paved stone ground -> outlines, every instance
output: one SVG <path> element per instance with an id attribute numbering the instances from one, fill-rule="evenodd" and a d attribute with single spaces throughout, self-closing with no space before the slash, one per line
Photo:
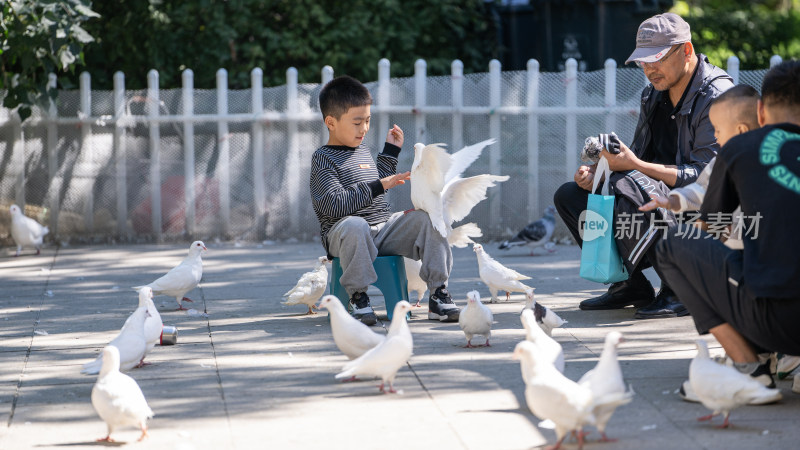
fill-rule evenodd
<path id="1" fill-rule="evenodd" d="M 96 377 L 79 374 L 80 366 L 96 356 L 104 344 L 113 338 L 138 301 L 130 287 L 151 281 L 179 262 L 186 255 L 186 245 L 90 246 L 45 249 L 40 256 L 13 257 L 13 249 L 3 249 L 0 262 L 0 449 L 90 448 L 107 444 L 159 449 L 409 449 L 527 449 L 554 442 L 554 431 L 542 428 L 526 406 L 518 362 L 510 360 L 514 345 L 525 337 L 518 316 L 525 301 L 521 294 L 512 295 L 511 300 L 490 306 L 495 316 L 491 348 L 463 349 L 464 337 L 457 325 L 426 320 L 427 308 L 416 310 L 410 324 L 414 339 L 414 355 L 395 381 L 403 395 L 380 395 L 375 381 L 340 383 L 333 378 L 346 360 L 333 344 L 326 313 L 303 317 L 304 307 L 280 305 L 281 297 L 322 253 L 318 243 L 254 244 L 208 243 L 202 286 L 189 293 L 198 316 L 176 311 L 173 298 L 155 298 L 165 324 L 179 328 L 179 344 L 155 348 L 148 358 L 154 364 L 128 372 L 137 380 L 155 413 L 147 440 L 137 444 L 138 430 L 126 428 L 115 433 L 118 445 L 93 442 L 107 431 L 91 406 L 90 393 Z M 702 405 L 682 402 L 674 392 L 687 375 L 697 336 L 690 317 L 636 322 L 632 309 L 588 313 L 577 310 L 578 301 L 601 293 L 605 287 L 578 278 L 578 247 L 557 245 L 555 253 L 529 257 L 528 252 L 502 253 L 489 243 L 486 250 L 504 264 L 532 276 L 538 300 L 570 322 L 553 333 L 565 349 L 567 376 L 576 380 L 597 361 L 606 332 L 620 330 L 627 339 L 619 348 L 623 373 L 636 392 L 633 402 L 619 409 L 608 425 L 608 434 L 620 440 L 615 444 L 596 442 L 597 432 L 591 434 L 586 449 L 713 449 L 796 448 L 800 432 L 800 396 L 790 391 L 790 381 L 779 382 L 785 399 L 777 405 L 741 408 L 732 414 L 733 429 L 719 430 L 694 418 L 708 413 Z M 477 288 L 485 299 L 490 293 L 479 280 L 475 255 L 470 249 L 456 249 L 451 285 L 457 303 L 464 305 L 467 291 Z M 379 314 L 383 312 L 382 296 L 370 290 Z M 714 354 L 722 349 L 708 336 Z"/>

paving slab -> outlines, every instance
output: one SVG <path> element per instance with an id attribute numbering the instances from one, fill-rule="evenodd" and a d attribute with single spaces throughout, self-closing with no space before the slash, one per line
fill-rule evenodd
<path id="1" fill-rule="evenodd" d="M 526 301 L 520 292 L 489 306 L 495 314 L 490 347 L 464 349 L 465 337 L 457 325 L 427 320 L 427 303 L 413 310 L 409 324 L 414 340 L 414 355 L 399 372 L 394 385 L 402 394 L 380 395 L 377 380 L 342 383 L 333 378 L 347 361 L 332 341 L 327 312 L 306 316 L 304 305 L 284 306 L 282 296 L 324 251 L 318 243 L 243 243 L 207 242 L 202 283 L 187 295 L 195 301 L 184 305 L 194 311 L 176 311 L 175 299 L 164 296 L 154 298 L 164 323 L 178 327 L 178 345 L 156 347 L 146 358 L 152 364 L 128 372 L 139 384 L 155 414 L 146 440 L 137 443 L 139 432 L 132 428 L 115 431 L 118 445 L 146 449 L 311 449 L 528 449 L 554 443 L 556 435 L 527 409 L 519 363 L 510 359 L 514 346 L 525 337 L 518 316 Z M 91 406 L 90 395 L 96 376 L 80 374 L 81 365 L 92 360 L 115 335 L 138 301 L 131 287 L 149 283 L 183 260 L 190 243 L 166 245 L 108 245 L 44 248 L 41 255 L 0 255 L 0 449 L 96 448 L 106 429 Z M 697 335 L 690 317 L 641 321 L 633 319 L 634 309 L 587 312 L 577 309 L 578 301 L 603 293 L 605 286 L 579 278 L 579 248 L 559 245 L 554 253 L 539 251 L 533 257 L 524 249 L 501 252 L 490 242 L 484 248 L 501 263 L 530 276 L 537 300 L 555 311 L 568 322 L 552 334 L 565 348 L 566 376 L 575 380 L 597 363 L 605 335 L 614 329 L 626 336 L 618 352 L 624 376 L 636 393 L 632 402 L 618 409 L 606 430 L 618 443 L 596 443 L 597 433 L 590 434 L 586 449 L 748 449 L 766 446 L 794 447 L 800 436 L 800 395 L 791 393 L 791 380 L 778 381 L 785 398 L 776 405 L 743 407 L 731 413 L 732 429 L 720 430 L 694 419 L 709 412 L 701 405 L 683 402 L 675 392 L 686 378 Z M 464 306 L 467 291 L 477 290 L 486 302 L 491 294 L 479 278 L 475 254 L 468 248 L 454 250 L 454 266 L 449 288 L 458 304 Z M 388 326 L 382 294 L 373 287 L 369 292 L 380 318 L 375 332 L 386 333 Z M 707 337 L 713 354 L 723 353 L 712 337 Z M 645 273 L 658 287 L 658 279 L 651 270 Z M 565 449 L 578 448 L 575 442 L 566 442 Z"/>

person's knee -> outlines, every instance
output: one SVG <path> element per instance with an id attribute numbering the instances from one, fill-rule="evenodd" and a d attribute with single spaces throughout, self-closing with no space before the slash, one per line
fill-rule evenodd
<path id="1" fill-rule="evenodd" d="M 368 223 L 364 218 L 353 216 L 348 216 L 341 221 L 336 227 L 339 228 L 339 232 L 343 239 L 353 236 L 359 236 L 370 233 L 370 227 Z"/>
<path id="2" fill-rule="evenodd" d="M 571 199 L 574 197 L 576 189 L 580 189 L 575 182 L 568 182 L 561 185 L 555 192 L 553 198 L 554 203 L 557 208 L 561 207 L 562 208 L 567 204 L 569 204 Z"/>

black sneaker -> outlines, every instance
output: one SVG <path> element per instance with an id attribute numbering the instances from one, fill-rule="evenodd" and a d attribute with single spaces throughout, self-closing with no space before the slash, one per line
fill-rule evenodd
<path id="1" fill-rule="evenodd" d="M 443 285 L 436 289 L 436 290 L 429 298 L 429 309 L 428 318 L 431 320 L 438 320 L 442 322 L 458 322 L 460 313 L 459 308 L 454 304 L 450 295 L 445 286 Z"/>
<path id="2" fill-rule="evenodd" d="M 354 317 L 366 325 L 371 326 L 377 324 L 377 318 L 371 305 L 367 293 L 361 293 L 355 292 L 351 298 L 350 301 Z"/>

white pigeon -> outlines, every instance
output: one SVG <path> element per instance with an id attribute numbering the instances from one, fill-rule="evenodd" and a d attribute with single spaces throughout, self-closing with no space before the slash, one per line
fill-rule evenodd
<path id="1" fill-rule="evenodd" d="M 470 237 L 478 237 L 483 234 L 473 222 L 453 230 L 452 224 L 465 218 L 474 206 L 485 198 L 486 190 L 499 182 L 507 180 L 507 176 L 482 175 L 461 179 L 460 175 L 479 157 L 484 147 L 495 142 L 494 138 L 466 147 L 451 155 L 439 144 L 426 145 L 419 143 L 415 144 L 415 154 L 410 176 L 411 184 L 411 201 L 415 208 L 427 212 L 435 229 L 454 246 L 462 247 L 471 242 Z M 456 232 L 456 237 L 449 239 L 452 232 Z"/>
<path id="2" fill-rule="evenodd" d="M 346 364 L 341 372 L 334 377 L 337 379 L 348 378 L 360 375 L 380 377 L 382 381 L 379 388 L 382 393 L 386 393 L 384 386 L 388 383 L 388 392 L 395 393 L 393 382 L 398 370 L 407 363 L 412 353 L 413 341 L 411 333 L 406 320 L 406 315 L 413 307 L 406 301 L 401 301 L 396 304 L 393 314 L 393 318 L 385 340 L 356 359 Z"/>
<path id="3" fill-rule="evenodd" d="M 330 316 L 331 331 L 333 336 L 334 341 L 338 348 L 351 360 L 359 357 L 385 340 L 385 336 L 376 333 L 370 329 L 370 327 L 364 324 L 350 315 L 337 297 L 332 295 L 326 295 L 320 300 L 319 308 L 324 308 L 328 309 Z"/>
<path id="4" fill-rule="evenodd" d="M 149 314 L 146 306 L 140 306 L 128 317 L 119 333 L 108 345 L 118 348 L 119 355 L 119 366 L 120 370 L 128 370 L 138 365 L 144 358 L 147 348 L 147 341 L 145 337 L 145 322 Z M 93 361 L 84 364 L 81 373 L 90 374 L 98 374 L 103 364 L 103 356 L 102 354 Z"/>
<path id="5" fill-rule="evenodd" d="M 282 296 L 287 298 L 283 305 L 292 305 L 303 304 L 308 307 L 308 311 L 305 315 L 316 314 L 313 310 L 317 302 L 324 293 L 327 286 L 328 274 L 325 264 L 329 262 L 326 256 L 319 256 L 317 264 L 313 270 L 302 275 L 294 287 Z"/>
<path id="6" fill-rule="evenodd" d="M 576 432 L 579 440 L 579 449 L 583 444 L 583 439 L 585 435 L 582 431 L 583 426 L 594 424 L 594 418 L 592 414 L 593 398 L 591 390 L 568 379 L 546 360 L 537 346 L 529 341 L 522 341 L 516 345 L 512 358 L 520 361 L 521 366 L 528 366 L 528 376 L 524 379 L 526 384 L 525 395 L 527 405 L 533 414 L 544 420 L 548 419 L 554 423 L 557 439 L 554 449 L 559 448 L 563 440 L 570 431 Z"/>
<path id="7" fill-rule="evenodd" d="M 505 267 L 486 253 L 481 244 L 473 244 L 473 249 L 477 256 L 480 278 L 489 289 L 491 294 L 491 302 L 495 304 L 498 300 L 497 295 L 498 290 L 506 292 L 506 299 L 508 300 L 510 292 L 522 292 L 531 288 L 520 281 L 527 280 L 531 278 L 512 269 Z"/>
<path id="8" fill-rule="evenodd" d="M 766 397 L 775 397 L 780 398 L 779 390 L 768 388 L 752 377 L 739 371 L 732 367 L 715 362 L 710 358 L 707 343 L 701 339 L 697 339 L 697 345 L 698 353 L 691 363 L 689 371 L 689 381 L 692 389 L 703 405 L 712 411 L 712 414 L 698 418 L 698 420 L 709 420 L 720 413 L 724 415 L 724 421 L 720 428 L 725 428 L 729 426 L 729 414 L 734 409 L 749 403 L 754 399 Z"/>
<path id="9" fill-rule="evenodd" d="M 536 345 L 540 350 L 541 355 L 548 363 L 553 364 L 558 371 L 563 373 L 565 365 L 563 350 L 562 346 L 555 340 L 544 332 L 536 320 L 532 310 L 523 310 L 520 317 L 522 325 L 526 331 L 526 340 Z"/>
<path id="10" fill-rule="evenodd" d="M 616 394 L 623 397 L 613 399 L 609 404 L 595 401 L 593 412 L 597 429 L 602 435 L 601 442 L 613 442 L 614 440 L 608 438 L 605 433 L 606 426 L 617 407 L 630 402 L 633 396 L 632 390 L 627 391 L 617 356 L 617 347 L 623 339 L 621 332 L 611 331 L 606 335 L 603 350 L 596 366 L 587 372 L 579 379 L 578 384 L 588 388 L 595 399 L 612 397 Z"/>
<path id="11" fill-rule="evenodd" d="M 139 290 L 139 299 L 138 308 L 145 307 L 148 313 L 145 319 L 144 326 L 144 333 L 146 344 L 145 356 L 149 353 L 160 340 L 163 329 L 163 323 L 161 317 L 156 308 L 152 299 L 153 297 L 152 289 L 145 286 Z M 144 355 L 139 365 L 144 365 Z M 130 315 L 126 322 L 133 319 Z"/>
<path id="12" fill-rule="evenodd" d="M 11 235 L 17 246 L 15 257 L 20 255 L 23 247 L 32 247 L 36 248 L 36 255 L 40 254 L 40 250 L 43 243 L 43 237 L 49 233 L 48 227 L 43 226 L 34 220 L 24 215 L 17 205 L 12 204 L 9 209 L 11 217 Z"/>
<path id="13" fill-rule="evenodd" d="M 403 257 L 406 275 L 408 283 L 408 292 L 417 292 L 417 299 L 416 304 L 412 305 L 415 307 L 420 307 L 420 301 L 425 297 L 425 293 L 428 289 L 426 282 L 422 280 L 419 274 L 421 267 L 421 261 Z"/>
<path id="14" fill-rule="evenodd" d="M 202 277 L 202 252 L 207 251 L 206 247 L 202 241 L 195 241 L 190 245 L 188 256 L 178 265 L 161 277 L 150 283 L 146 286 L 151 288 L 155 295 L 166 295 L 175 297 L 178 306 L 178 310 L 187 310 L 182 305 L 182 301 L 193 302 L 185 294 L 197 287 Z M 136 286 L 132 289 L 138 290 L 145 286 Z"/>
<path id="15" fill-rule="evenodd" d="M 493 315 L 491 310 L 481 302 L 479 292 L 474 290 L 467 293 L 467 306 L 460 312 L 459 321 L 459 325 L 464 333 L 467 340 L 467 344 L 464 348 L 472 348 L 476 347 L 471 344 L 471 339 L 476 335 L 484 336 L 486 339 L 484 346 L 490 346 L 489 341 L 493 319 Z"/>
<path id="16" fill-rule="evenodd" d="M 530 255 L 534 256 L 533 249 L 540 246 L 544 246 L 549 243 L 555 228 L 555 215 L 556 211 L 553 206 L 548 206 L 545 210 L 543 217 L 529 224 L 525 227 L 514 237 L 501 243 L 498 248 L 504 250 L 520 246 L 527 246 L 531 247 Z M 552 247 L 548 251 L 553 253 Z"/>
<path id="17" fill-rule="evenodd" d="M 549 336 L 552 336 L 552 330 L 563 325 L 566 321 L 564 320 L 549 308 L 542 305 L 534 300 L 534 292 L 535 288 L 530 288 L 525 291 L 526 299 L 526 304 L 523 310 L 528 309 L 532 309 L 537 322 L 545 333 Z"/>
<path id="18" fill-rule="evenodd" d="M 147 419 L 152 418 L 154 414 L 148 405 L 142 392 L 135 380 L 119 371 L 120 357 L 118 349 L 113 346 L 106 346 L 103 351 L 103 364 L 96 382 L 93 387 L 91 394 L 92 405 L 99 416 L 106 423 L 108 433 L 105 438 L 97 439 L 101 441 L 114 442 L 111 435 L 115 428 L 125 426 L 135 426 L 140 428 L 142 432 L 139 442 L 147 436 Z"/>

